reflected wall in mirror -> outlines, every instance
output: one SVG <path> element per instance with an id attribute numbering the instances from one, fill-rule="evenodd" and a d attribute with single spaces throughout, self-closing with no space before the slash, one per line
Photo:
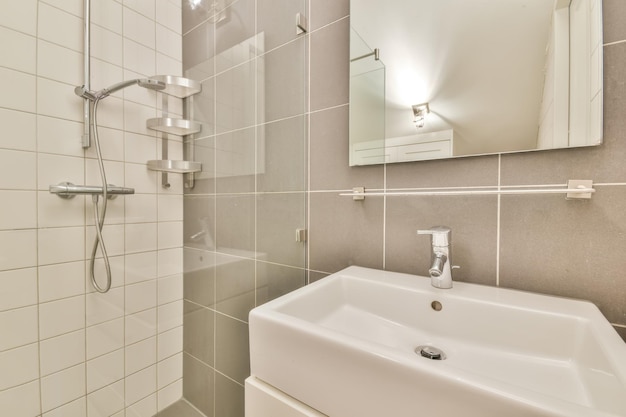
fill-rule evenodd
<path id="1" fill-rule="evenodd" d="M 386 0 L 351 0 L 350 79 L 350 166 L 425 160 L 487 154 L 598 145 L 602 142 L 602 47 L 601 0 Z M 423 110 L 414 110 L 415 105 L 427 104 Z"/>

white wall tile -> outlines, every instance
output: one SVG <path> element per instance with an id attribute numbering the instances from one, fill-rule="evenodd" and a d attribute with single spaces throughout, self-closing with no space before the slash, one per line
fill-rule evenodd
<path id="1" fill-rule="evenodd" d="M 27 306 L 33 305 L 37 303 L 37 272 L 36 268 L 27 268 L 0 272 L 0 311 Z M 0 246 L 0 254 L 4 253 L 4 249 Z"/>
<path id="2" fill-rule="evenodd" d="M 62 228 L 39 229 L 38 238 L 38 257 L 40 265 L 77 261 L 83 259 L 84 255 L 84 242 L 85 232 L 84 227 L 64 227 Z M 63 245 L 58 244 L 63 241 Z"/>
<path id="3" fill-rule="evenodd" d="M 42 116 L 37 116 L 37 148 L 38 152 L 57 154 L 68 156 L 83 157 L 83 151 L 81 139 L 83 132 L 83 127 L 82 123 L 57 118 Z"/>
<path id="4" fill-rule="evenodd" d="M 130 224 L 126 225 L 125 241 L 126 243 L 126 252 L 131 253 L 151 251 L 155 251 L 157 248 L 157 223 L 138 223 L 136 224 Z"/>
<path id="5" fill-rule="evenodd" d="M 137 194 L 126 200 L 126 223 L 136 223 L 149 222 L 153 223 L 157 221 L 157 196 L 152 194 Z"/>
<path id="6" fill-rule="evenodd" d="M 126 316 L 125 327 L 125 340 L 127 345 L 132 344 L 156 335 L 156 330 L 157 314 L 156 309 L 146 310 L 132 315 Z"/>
<path id="7" fill-rule="evenodd" d="M 42 417 L 85 417 L 86 413 L 86 397 L 82 397 L 62 406 L 45 413 L 44 413 Z"/>
<path id="8" fill-rule="evenodd" d="M 157 278 L 157 252 L 146 252 L 144 253 L 130 254 L 126 255 L 126 283 L 129 284 Z"/>
<path id="9" fill-rule="evenodd" d="M 143 164 L 129 163 L 125 164 L 125 181 L 127 185 L 135 189 L 135 193 L 150 193 L 157 194 L 158 178 L 160 178 L 159 173 L 146 169 L 145 160 Z"/>
<path id="10" fill-rule="evenodd" d="M 125 310 L 126 314 L 131 314 L 156 307 L 157 301 L 157 284 L 155 280 L 152 280 L 125 286 L 126 295 Z"/>
<path id="11" fill-rule="evenodd" d="M 170 384 L 182 378 L 183 376 L 183 356 L 181 352 L 161 361 L 157 365 L 157 383 L 158 389 L 161 389 Z"/>
<path id="12" fill-rule="evenodd" d="M 33 228 L 37 228 L 37 192 L 33 191 L 4 191 L 0 190 L 0 201 L 7 203 L 0 205 L 0 230 L 22 229 Z"/>
<path id="13" fill-rule="evenodd" d="M 123 224 L 117 225 L 109 225 L 105 224 L 102 230 L 102 234 L 106 250 L 109 257 L 119 256 L 124 254 L 124 241 L 125 227 Z M 86 229 L 86 241 L 87 243 L 85 257 L 90 259 L 93 248 L 93 244 L 96 237 L 96 230 L 95 226 L 88 226 Z M 96 258 L 102 258 L 103 256 L 99 245 L 96 254 Z M 95 222 L 95 219 L 90 219 L 87 221 Z"/>
<path id="14" fill-rule="evenodd" d="M 82 18 L 83 14 L 83 0 L 40 0 L 43 2 L 60 9 L 66 12 Z"/>
<path id="15" fill-rule="evenodd" d="M 154 20 L 155 16 L 155 6 L 154 1 L 134 0 L 123 0 L 123 4 L 127 7 L 132 9 L 141 14 L 153 20 Z"/>
<path id="16" fill-rule="evenodd" d="M 16 2 L 6 1 L 0 2 L 0 25 L 8 27 L 32 35 L 36 35 L 37 11 L 37 0 L 21 0 L 23 1 Z"/>
<path id="17" fill-rule="evenodd" d="M 158 248 L 161 249 L 174 248 L 183 246 L 183 225 L 182 221 L 174 221 L 170 222 L 158 222 Z"/>
<path id="18" fill-rule="evenodd" d="M 103 160 L 124 161 L 124 135 L 122 131 L 115 129 L 100 126 L 98 130 L 99 134 L 101 151 Z M 95 145 L 85 151 L 85 156 L 88 158 L 96 158 L 96 154 Z"/>
<path id="19" fill-rule="evenodd" d="M 39 305 L 39 313 L 40 338 L 45 339 L 81 329 L 85 326 L 85 296 L 78 296 L 41 304 Z"/>
<path id="20" fill-rule="evenodd" d="M 37 54 L 37 73 L 40 77 L 49 78 L 56 81 L 76 85 L 81 85 L 83 78 L 83 56 L 80 52 L 39 39 L 37 45 L 38 49 Z"/>
<path id="21" fill-rule="evenodd" d="M 0 373 L 0 391 L 34 380 L 39 377 L 38 356 L 38 345 L 36 343 L 9 350 L 0 353 L 0 369 L 3 369 Z"/>
<path id="22" fill-rule="evenodd" d="M 134 374 L 130 375 L 126 378 L 126 385 L 125 389 L 126 395 L 126 404 L 130 405 L 156 392 L 156 381 L 157 376 L 155 364 Z"/>
<path id="23" fill-rule="evenodd" d="M 82 19 L 64 11 L 48 5 L 44 3 L 40 3 L 38 15 L 38 37 L 40 38 L 74 50 L 78 52 L 82 51 L 83 34 Z M 63 27 L 63 31 L 58 29 Z"/>
<path id="24" fill-rule="evenodd" d="M 92 25 L 91 32 L 91 52 L 92 58 L 96 58 L 121 67 L 123 63 L 123 39 L 121 35 L 113 31 L 100 27 L 96 25 Z"/>
<path id="25" fill-rule="evenodd" d="M 17 190 L 32 190 L 36 189 L 36 154 L 33 152 L 7 150 L 0 149 L 0 189 Z M 16 175 L 19 171 L 20 175 Z"/>
<path id="26" fill-rule="evenodd" d="M 123 15 L 124 13 L 123 24 L 123 36 L 131 40 L 151 49 L 155 49 L 155 24 L 154 20 L 144 16 L 129 8 L 124 8 Z"/>
<path id="27" fill-rule="evenodd" d="M 0 27 L 0 37 L 3 41 L 0 44 L 0 66 L 5 67 L 32 74 L 36 74 L 36 38 L 4 27 Z"/>
<path id="28" fill-rule="evenodd" d="M 109 262 L 111 273 L 111 283 L 112 288 L 118 288 L 124 285 L 125 275 L 125 256 L 109 256 Z M 102 258 L 98 259 L 95 259 L 94 266 L 94 273 L 96 281 L 101 286 L 106 285 L 106 272 L 104 262 Z M 91 267 L 91 259 L 89 259 L 85 262 L 86 272 L 85 276 L 86 280 L 86 293 L 95 293 L 96 291 L 92 284 Z M 93 246 L 93 242 L 88 242 L 89 247 Z"/>
<path id="29" fill-rule="evenodd" d="M 124 186 L 124 163 L 116 161 L 104 161 L 105 172 L 107 180 L 107 184 L 112 184 L 118 186 Z M 102 183 L 98 161 L 91 159 L 87 159 L 85 162 L 85 180 L 87 184 L 94 184 L 101 185 Z M 109 200 L 109 204 L 113 205 L 117 202 L 117 198 L 113 200 Z"/>
<path id="30" fill-rule="evenodd" d="M 124 377 L 124 349 L 119 350 L 89 361 L 87 363 L 87 392 L 90 393 L 118 381 Z"/>
<path id="31" fill-rule="evenodd" d="M 183 298 L 183 274 L 181 273 L 173 275 L 158 279 L 158 304 L 160 305 L 169 303 Z"/>
<path id="32" fill-rule="evenodd" d="M 182 300 L 164 305 L 158 307 L 158 332 L 160 333 L 174 328 L 183 325 L 183 301 Z"/>
<path id="33" fill-rule="evenodd" d="M 125 374 L 128 375 L 138 372 L 140 370 L 156 364 L 157 346 L 156 337 L 152 337 L 128 346 L 127 345 L 126 350 Z"/>
<path id="34" fill-rule="evenodd" d="M 123 317 L 118 319 L 93 326 L 87 328 L 87 360 L 124 348 L 124 321 Z"/>
<path id="35" fill-rule="evenodd" d="M 183 252 L 182 248 L 176 248 L 172 249 L 158 250 L 158 266 L 157 277 L 163 277 L 177 274 L 181 274 L 183 272 L 182 268 Z"/>
<path id="36" fill-rule="evenodd" d="M 45 376 L 79 364 L 85 361 L 85 330 L 81 330 L 69 333 L 56 337 L 41 341 L 40 346 L 40 363 L 41 375 Z"/>
<path id="37" fill-rule="evenodd" d="M 74 94 L 74 86 L 40 77 L 37 77 L 37 112 L 42 115 L 82 122 L 82 116 L 83 100 Z"/>
<path id="38" fill-rule="evenodd" d="M 5 148 L 17 150 L 35 151 L 37 144 L 35 116 L 34 114 L 21 111 L 17 111 L 8 109 L 0 109 L 0 123 L 3 127 L 3 134 L 0 138 L 0 148 Z"/>
<path id="39" fill-rule="evenodd" d="M 111 416 L 124 408 L 124 382 L 120 381 L 93 392 L 87 396 L 87 417 L 107 417 Z"/>
<path id="40" fill-rule="evenodd" d="M 147 120 L 157 117 L 156 108 L 136 103 L 130 101 L 126 101 L 124 107 L 124 130 L 128 132 L 132 132 L 137 134 L 149 136 L 154 135 L 155 131 L 151 130 L 146 127 Z M 134 160 L 126 160 L 129 162 L 146 162 L 142 157 L 142 161 Z"/>
<path id="41" fill-rule="evenodd" d="M 30 383 L 18 386 L 14 388 L 3 391 L 0 391 L 0 409 L 4 415 L 14 417 L 30 417 L 38 415 L 41 412 L 40 407 L 40 401 L 39 380 Z"/>
<path id="42" fill-rule="evenodd" d="M 183 382 L 182 378 L 177 381 L 169 385 L 158 391 L 158 406 L 159 410 L 163 410 L 177 401 L 183 396 Z"/>
<path id="43" fill-rule="evenodd" d="M 182 33 L 182 11 L 181 2 L 174 0 L 156 0 L 156 22 L 181 35 Z"/>
<path id="44" fill-rule="evenodd" d="M 154 416 L 157 411 L 157 394 L 153 394 L 132 405 L 126 409 L 126 417 L 150 417 Z"/>
<path id="45" fill-rule="evenodd" d="M 182 62 L 174 59 L 158 52 L 157 53 L 156 73 L 161 74 L 182 75 Z"/>
<path id="46" fill-rule="evenodd" d="M 61 227 L 80 226 L 84 224 L 85 220 L 85 197 L 81 196 L 77 196 L 71 199 L 60 198 L 58 195 L 52 194 L 48 191 L 39 191 L 37 208 L 38 216 L 38 223 L 39 227 Z"/>
<path id="47" fill-rule="evenodd" d="M 156 60 L 155 50 L 142 45 L 124 37 L 123 44 L 123 52 L 124 66 L 125 68 L 145 76 L 149 76 L 155 74 Z"/>
<path id="48" fill-rule="evenodd" d="M 183 221 L 183 195 L 165 195 L 163 194 L 158 196 L 158 217 L 159 221 Z"/>
<path id="49" fill-rule="evenodd" d="M 182 61 L 182 45 L 181 38 L 179 34 L 161 25 L 157 25 L 156 30 L 156 45 L 159 52 L 168 56 L 176 60 Z"/>
<path id="50" fill-rule="evenodd" d="M 92 89 L 97 91 L 112 85 L 125 79 L 123 75 L 123 70 L 121 66 L 96 58 L 92 58 L 92 70 L 91 85 Z M 123 93 L 120 91 L 112 93 L 112 97 L 123 98 Z"/>
<path id="51" fill-rule="evenodd" d="M 112 0 L 100 0 L 92 3 L 91 17 L 92 23 L 99 25 L 121 35 L 122 33 L 122 6 L 119 2 Z"/>
<path id="52" fill-rule="evenodd" d="M 46 302 L 79 295 L 85 292 L 85 261 L 77 261 L 79 262 L 63 263 L 39 267 L 39 302 Z"/>
<path id="53" fill-rule="evenodd" d="M 41 395 L 42 407 L 44 412 L 48 411 L 59 406 L 75 400 L 85 395 L 85 365 L 82 363 L 76 366 L 48 376 L 41 379 Z"/>
<path id="54" fill-rule="evenodd" d="M 113 288 L 108 292 L 103 294 L 97 292 L 93 292 L 86 295 L 86 320 L 87 326 L 90 326 L 118 318 L 123 317 L 124 313 L 124 288 Z"/>
<path id="55" fill-rule="evenodd" d="M 43 191 L 48 191 L 50 185 L 58 184 L 64 182 L 70 182 L 77 185 L 81 185 L 85 184 L 85 165 L 83 159 L 68 156 L 45 154 L 43 153 L 38 155 L 38 175 L 37 173 L 38 188 Z"/>
<path id="56" fill-rule="evenodd" d="M 5 68 L 0 68 L 0 89 L 3 93 L 0 97 L 0 107 L 2 107 L 29 112 L 35 112 L 36 108 L 36 89 L 37 79 L 35 76 Z"/>
<path id="57" fill-rule="evenodd" d="M 160 361 L 166 358 L 183 351 L 183 328 L 184 327 L 180 326 L 159 334 L 158 337 L 158 355 L 157 359 Z"/>
<path id="58" fill-rule="evenodd" d="M 125 135 L 125 161 L 140 164 L 145 164 L 149 160 L 157 159 L 157 139 L 153 136 L 137 134 L 126 132 Z M 145 125 L 145 119 L 144 121 L 144 127 Z"/>
<path id="59" fill-rule="evenodd" d="M 64 182 L 70 182 L 79 185 L 85 184 L 84 179 L 84 161 L 82 158 L 48 154 L 38 154 L 38 171 L 37 178 L 39 190 L 48 191 L 50 185 L 58 184 Z M 67 203 L 75 203 L 71 200 L 66 200 Z"/>
<path id="60" fill-rule="evenodd" d="M 37 306 L 27 307 L 0 312 L 0 335 L 3 335 L 0 339 L 0 351 L 11 349 L 38 341 L 38 313 Z"/>
<path id="61" fill-rule="evenodd" d="M 0 231 L 0 271 L 4 270 L 31 267 L 36 265 L 37 261 L 37 257 L 35 248 L 37 245 L 37 231 L 32 229 L 27 230 L 7 231 Z"/>

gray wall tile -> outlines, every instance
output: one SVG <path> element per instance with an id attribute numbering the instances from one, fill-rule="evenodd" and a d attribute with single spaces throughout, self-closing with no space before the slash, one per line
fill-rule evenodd
<path id="1" fill-rule="evenodd" d="M 185 353 L 183 355 L 183 396 L 191 403 L 208 417 L 214 417 L 214 407 L 215 395 L 213 390 L 214 382 L 214 370 L 208 366 L 189 355 Z"/>
<path id="2" fill-rule="evenodd" d="M 266 52 L 297 38 L 295 27 L 295 17 L 298 12 L 307 17 L 306 0 L 257 0 L 257 31 L 264 34 L 265 46 L 264 52 Z"/>
<path id="3" fill-rule="evenodd" d="M 383 199 L 370 198 L 363 201 L 354 201 L 350 198 L 340 196 L 336 193 L 310 193 L 310 218 L 309 251 L 310 255 L 309 268 L 316 271 L 333 273 L 351 265 L 356 265 L 381 269 L 383 265 Z"/>
<path id="4" fill-rule="evenodd" d="M 310 190 L 327 190 L 350 189 L 361 185 L 367 188 L 382 188 L 384 184 L 384 167 L 380 165 L 375 166 L 349 167 L 347 162 L 349 149 L 348 138 L 348 105 L 311 113 L 310 119 Z"/>
<path id="5" fill-rule="evenodd" d="M 240 258 L 221 254 L 216 254 L 216 310 L 227 315 L 240 319 L 247 322 L 249 312 L 255 305 L 255 261 L 251 259 Z"/>
<path id="6" fill-rule="evenodd" d="M 443 196 L 426 198 L 404 197 L 387 197 L 386 225 L 385 268 L 394 271 L 427 276 L 430 267 L 431 241 L 429 236 L 417 235 L 417 229 L 428 229 L 433 226 L 444 225 L 452 228 L 451 262 L 462 268 L 453 271 L 453 280 L 492 285 L 496 285 L 496 253 L 497 213 L 498 204 L 496 196 Z"/>
<path id="7" fill-rule="evenodd" d="M 349 0 L 310 0 L 311 16 L 310 22 L 311 30 L 316 30 L 323 26 L 333 22 L 349 15 L 350 11 L 350 4 Z"/>
<path id="8" fill-rule="evenodd" d="M 219 195 L 217 198 L 217 223 L 216 240 L 217 250 L 221 252 L 241 256 L 246 256 L 253 257 L 255 246 L 255 198 L 253 194 L 248 195 Z"/>
<path id="9" fill-rule="evenodd" d="M 243 384 L 245 380 L 250 374 L 248 325 L 238 320 L 219 314 L 216 315 L 216 370 L 226 375 L 237 382 Z"/>
<path id="10" fill-rule="evenodd" d="M 624 5 L 623 0 L 603 0 L 603 42 L 606 43 L 625 40 L 626 38 L 626 8 Z"/>
<path id="11" fill-rule="evenodd" d="M 339 21 L 312 33 L 310 39 L 311 45 L 310 60 L 310 104 L 313 111 L 348 103 L 349 97 L 348 83 L 349 71 L 349 19 L 344 19 Z"/>
<path id="12" fill-rule="evenodd" d="M 209 366 L 213 365 L 214 359 L 214 329 L 215 313 L 211 310 L 205 307 L 186 301 L 184 303 L 183 330 L 183 346 L 184 352 L 198 360 Z"/>
<path id="13" fill-rule="evenodd" d="M 244 387 L 240 385 L 228 378 L 216 372 L 215 387 L 216 394 L 215 411 L 215 416 L 234 417 L 244 417 Z"/>
<path id="14" fill-rule="evenodd" d="M 626 214 L 623 209 L 626 202 L 626 190 L 622 187 L 601 187 L 591 201 L 567 201 L 561 196 L 502 196 L 502 202 L 500 262 L 501 266 L 500 281 L 501 286 L 537 292 L 590 300 L 598 306 L 608 319 L 615 323 L 623 323 L 626 303 L 626 294 L 622 271 L 626 268 L 626 259 L 620 248 L 626 247 Z"/>
<path id="15" fill-rule="evenodd" d="M 184 276 L 184 299 L 200 305 L 213 308 L 215 304 L 215 261 L 216 254 L 212 252 L 185 247 L 183 250 Z"/>
<path id="16" fill-rule="evenodd" d="M 301 268 L 296 268 L 280 265 L 259 261 L 256 262 L 257 273 L 257 305 L 263 304 L 305 285 L 306 281 L 306 270 Z"/>

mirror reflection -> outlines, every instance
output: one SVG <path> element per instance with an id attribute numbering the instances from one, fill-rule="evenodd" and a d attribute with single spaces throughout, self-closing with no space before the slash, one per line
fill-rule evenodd
<path id="1" fill-rule="evenodd" d="M 388 0 L 383 3 L 377 0 L 351 0 L 350 81 L 350 166 L 446 158 L 485 154 L 599 145 L 602 140 L 602 66 L 601 0 Z"/>

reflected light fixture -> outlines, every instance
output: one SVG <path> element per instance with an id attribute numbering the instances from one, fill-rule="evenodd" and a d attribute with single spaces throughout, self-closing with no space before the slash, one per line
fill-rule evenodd
<path id="1" fill-rule="evenodd" d="M 425 123 L 425 119 L 426 115 L 430 112 L 429 105 L 428 103 L 423 103 L 421 104 L 413 105 L 412 108 L 414 117 L 413 121 L 417 128 L 422 128 Z"/>
<path id="2" fill-rule="evenodd" d="M 188 0 L 190 5 L 191 9 L 194 10 L 202 3 L 202 0 Z"/>

